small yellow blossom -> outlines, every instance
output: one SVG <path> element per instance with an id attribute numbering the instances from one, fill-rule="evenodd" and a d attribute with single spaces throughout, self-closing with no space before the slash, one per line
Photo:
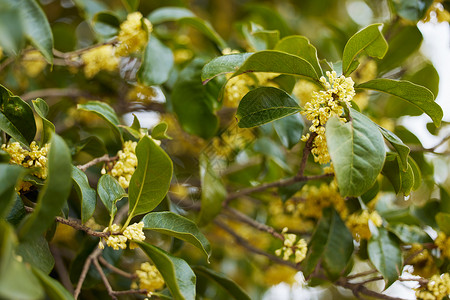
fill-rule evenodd
<path id="1" fill-rule="evenodd" d="M 143 232 L 144 223 L 142 222 L 138 222 L 140 223 L 135 223 L 131 225 L 130 225 L 124 230 L 123 234 L 127 239 L 131 240 L 140 241 L 144 241 L 145 239 L 145 235 Z M 130 249 L 134 249 L 138 247 L 134 242 L 130 242 Z"/>
<path id="2" fill-rule="evenodd" d="M 165 283 L 160 273 L 156 267 L 147 262 L 141 264 L 140 270 L 136 270 L 136 274 L 139 280 L 139 288 L 147 290 L 149 294 L 146 296 L 151 297 L 152 293 L 156 290 L 162 289 Z"/>
<path id="3" fill-rule="evenodd" d="M 237 126 L 231 126 L 223 132 L 218 137 L 214 137 L 210 145 L 207 149 L 207 152 L 212 150 L 211 156 L 217 159 L 226 160 L 230 160 L 241 150 L 246 148 L 249 144 L 255 140 L 255 135 L 251 129 L 245 128 L 240 128 Z"/>
<path id="4" fill-rule="evenodd" d="M 417 299 L 426 300 L 441 300 L 450 294 L 450 275 L 447 273 L 440 275 L 434 275 L 431 277 L 426 285 L 421 287 L 416 291 L 416 295 Z"/>
<path id="5" fill-rule="evenodd" d="M 318 134 L 314 139 L 312 153 L 315 161 L 321 164 L 326 164 L 330 162 L 330 157 L 328 151 L 325 134 L 325 124 L 331 116 L 335 115 L 340 117 L 343 113 L 342 103 L 347 106 L 351 106 L 350 102 L 355 95 L 353 80 L 349 77 L 337 76 L 336 72 L 328 72 L 327 70 L 326 74 L 328 78 L 328 82 L 323 75 L 320 80 L 326 90 L 312 93 L 312 99 L 304 105 L 304 109 L 301 113 L 309 120 L 313 122 L 308 131 Z M 343 117 L 341 121 L 346 121 Z"/>
<path id="6" fill-rule="evenodd" d="M 118 180 L 119 184 L 124 188 L 128 188 L 131 178 L 137 166 L 137 157 L 135 153 L 135 148 L 136 150 L 137 143 L 132 141 L 126 141 L 122 150 L 119 150 L 117 154 L 118 158 L 114 165 L 109 172 L 104 168 L 102 170 L 102 174 L 108 173 Z"/>
<path id="7" fill-rule="evenodd" d="M 103 45 L 98 47 L 93 48 L 85 52 L 81 55 L 81 59 L 84 65 L 84 71 L 86 78 L 91 78 L 95 76 L 98 72 L 102 70 L 109 71 L 113 71 L 118 68 L 119 60 L 114 54 L 114 49 L 112 45 Z"/>
<path id="8" fill-rule="evenodd" d="M 379 214 L 375 210 L 369 213 L 368 210 L 364 210 L 360 213 L 355 213 L 350 215 L 347 220 L 346 224 L 348 228 L 349 228 L 353 235 L 356 240 L 367 239 L 371 238 L 371 233 L 369 227 L 369 219 L 373 222 L 375 226 L 380 227 L 382 224 L 382 219 Z"/>
<path id="9" fill-rule="evenodd" d="M 127 20 L 123 22 L 120 26 L 120 31 L 118 37 L 119 44 L 116 49 L 116 54 L 119 56 L 126 56 L 139 50 L 144 46 L 145 46 L 148 40 L 150 32 L 152 31 L 152 25 L 148 19 L 144 18 L 140 12 L 135 12 L 127 15 Z M 146 28 L 142 27 L 146 25 Z"/>
<path id="10" fill-rule="evenodd" d="M 143 232 L 144 222 L 135 223 L 129 226 L 124 230 L 122 234 L 118 234 L 120 230 L 120 226 L 116 224 L 112 224 L 111 226 L 104 229 L 103 232 L 109 232 L 112 234 L 105 238 L 106 245 L 116 250 L 123 249 L 127 249 L 127 241 L 130 240 L 141 241 L 145 240 L 145 236 Z M 130 249 L 133 249 L 137 247 L 134 243 L 130 242 Z M 99 243 L 99 248 L 104 249 L 104 245 L 101 240 Z"/>
<path id="11" fill-rule="evenodd" d="M 184 48 L 178 48 L 173 51 L 174 59 L 175 64 L 180 64 L 184 63 L 188 61 L 194 56 L 194 52 L 190 49 Z"/>
<path id="12" fill-rule="evenodd" d="M 45 59 L 40 52 L 36 50 L 34 50 L 26 52 L 23 58 L 22 65 L 24 68 L 27 75 L 31 77 L 37 77 L 43 70 L 46 67 L 47 63 Z"/>
<path id="13" fill-rule="evenodd" d="M 131 89 L 130 90 L 127 95 L 127 100 L 132 101 L 141 102 L 145 104 L 151 103 L 157 96 L 158 94 L 154 87 L 142 85 L 138 84 Z"/>
<path id="14" fill-rule="evenodd" d="M 450 258 L 450 237 L 449 237 L 443 232 L 439 232 L 437 237 L 434 242 L 436 246 L 440 249 L 442 256 L 447 257 L 445 258 Z"/>
<path id="15" fill-rule="evenodd" d="M 307 218 L 319 219 L 322 215 L 322 210 L 326 207 L 333 206 L 343 219 L 346 217 L 348 213 L 344 198 L 341 197 L 338 191 L 336 183 L 334 181 L 329 184 L 323 183 L 318 187 L 309 185 L 302 188 L 298 195 L 300 196 L 303 201 L 300 201 L 297 205 L 296 209 L 301 211 L 302 215 Z"/>
<path id="16" fill-rule="evenodd" d="M 424 278 L 428 278 L 437 273 L 437 268 L 432 255 L 429 250 L 424 248 L 421 244 L 417 243 L 413 243 L 410 249 L 406 252 L 405 257 L 409 264 L 413 266 L 413 270 L 412 274 L 420 276 Z"/>
<path id="17" fill-rule="evenodd" d="M 306 257 L 307 249 L 307 244 L 305 240 L 301 239 L 297 240 L 297 236 L 295 234 L 291 234 L 287 233 L 288 229 L 286 226 L 282 231 L 282 234 L 284 238 L 283 245 L 281 248 L 276 250 L 275 253 L 278 256 L 282 257 L 282 259 L 288 261 L 294 253 L 294 259 L 295 263 L 300 263 Z"/>

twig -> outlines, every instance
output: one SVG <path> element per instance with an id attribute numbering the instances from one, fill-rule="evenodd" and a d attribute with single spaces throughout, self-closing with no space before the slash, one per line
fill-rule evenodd
<path id="1" fill-rule="evenodd" d="M 379 299 L 388 300 L 406 300 L 403 298 L 401 298 L 389 296 L 384 294 L 373 291 L 367 288 L 363 285 L 359 283 L 350 283 L 346 278 L 342 278 L 337 281 L 336 280 L 336 285 L 349 289 L 350 289 L 355 296 L 356 297 L 360 298 L 359 294 L 362 294 Z"/>
<path id="2" fill-rule="evenodd" d="M 60 252 L 58 248 L 52 245 L 51 244 L 50 249 L 55 261 L 55 268 L 64 287 L 72 294 L 74 293 L 74 289 L 70 279 L 69 274 L 62 258 Z"/>
<path id="3" fill-rule="evenodd" d="M 93 258 L 92 261 L 100 276 L 104 284 L 109 295 L 113 300 L 117 300 L 118 299 L 114 293 L 114 292 L 110 284 L 99 263 L 97 258 Z"/>
<path id="4" fill-rule="evenodd" d="M 79 165 L 77 166 L 80 170 L 85 171 L 90 167 L 96 165 L 97 163 L 104 162 L 109 162 L 118 159 L 118 156 L 111 157 L 107 154 L 106 154 L 102 156 L 94 159 L 83 165 Z"/>
<path id="5" fill-rule="evenodd" d="M 349 280 L 356 278 L 365 276 L 373 274 L 379 271 L 376 270 L 374 269 L 372 270 L 371 270 L 355 274 L 347 276 L 346 279 Z"/>
<path id="6" fill-rule="evenodd" d="M 21 95 L 21 98 L 25 101 L 32 100 L 38 98 L 71 97 L 85 97 L 94 98 L 87 92 L 79 89 L 73 88 L 51 88 L 47 89 L 44 89 L 32 91 Z"/>
<path id="7" fill-rule="evenodd" d="M 296 264 L 293 263 L 289 261 L 286 261 L 274 255 L 268 253 L 251 245 L 248 241 L 239 235 L 233 230 L 222 222 L 216 219 L 214 222 L 216 225 L 225 231 L 233 237 L 237 243 L 241 245 L 243 247 L 252 252 L 266 257 L 270 259 L 270 260 L 279 264 L 286 265 L 293 268 L 297 270 L 299 270 L 299 269 Z"/>
<path id="8" fill-rule="evenodd" d="M 89 46 L 85 48 L 80 49 L 70 52 L 61 52 L 55 49 L 53 50 L 53 54 L 56 56 L 63 58 L 71 58 L 75 56 L 77 56 L 89 50 L 100 47 L 106 45 L 113 45 L 117 43 L 117 40 L 115 39 L 101 43 Z"/>
<path id="9" fill-rule="evenodd" d="M 120 295 L 137 294 L 145 294 L 145 295 L 149 292 L 145 289 L 139 289 L 135 290 L 129 290 L 117 291 L 113 291 L 113 294 L 116 295 Z"/>
<path id="10" fill-rule="evenodd" d="M 307 161 L 308 158 L 313 146 L 313 142 L 315 138 L 317 135 L 317 133 L 313 132 L 308 139 L 303 150 L 302 158 L 299 170 L 297 174 L 298 177 L 302 177 L 304 175 L 304 171 L 306 167 Z"/>
<path id="11" fill-rule="evenodd" d="M 91 264 L 93 260 L 97 260 L 96 259 L 100 254 L 102 250 L 100 248 L 96 248 L 88 257 L 85 262 L 83 266 L 83 268 L 75 290 L 74 295 L 75 300 L 77 299 L 81 291 L 82 286 L 84 281 L 85 280 Z"/>
<path id="12" fill-rule="evenodd" d="M 136 278 L 136 275 L 124 271 L 112 265 L 106 260 L 103 257 L 99 256 L 98 258 L 99 262 L 109 269 L 113 272 L 127 278 L 132 279 Z"/>

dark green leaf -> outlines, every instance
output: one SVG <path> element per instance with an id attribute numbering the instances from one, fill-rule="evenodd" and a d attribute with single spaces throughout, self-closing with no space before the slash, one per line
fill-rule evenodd
<path id="1" fill-rule="evenodd" d="M 245 37 L 251 47 L 252 48 L 257 51 L 273 49 L 279 40 L 280 34 L 278 30 L 266 30 L 262 27 L 252 22 L 247 26 L 243 26 L 242 30 Z"/>
<path id="2" fill-rule="evenodd" d="M 193 268 L 195 274 L 204 276 L 220 285 L 231 297 L 237 300 L 249 300 L 251 299 L 240 286 L 230 279 L 223 274 L 217 272 L 211 269 L 201 266 L 197 266 Z"/>
<path id="3" fill-rule="evenodd" d="M 201 77 L 204 84 L 212 79 L 217 76 L 226 74 L 236 72 L 239 68 L 253 53 L 239 53 L 235 54 L 232 54 L 221 56 L 215 58 L 209 62 L 203 67 Z"/>
<path id="4" fill-rule="evenodd" d="M 158 124 L 152 129 L 151 134 L 152 138 L 159 140 L 166 139 L 172 139 L 171 137 L 167 135 L 168 125 L 166 122 L 162 122 Z"/>
<path id="5" fill-rule="evenodd" d="M 418 165 L 412 157 L 409 157 L 408 159 L 408 163 L 410 166 L 412 170 L 414 179 L 413 190 L 417 190 L 421 185 L 422 181 L 422 177 L 420 169 Z"/>
<path id="6" fill-rule="evenodd" d="M 33 274 L 38 278 L 46 293 L 50 300 L 70 300 L 75 298 L 56 280 L 47 275 L 47 274 L 36 268 L 32 268 Z"/>
<path id="7" fill-rule="evenodd" d="M 450 196 L 446 189 L 442 186 L 439 186 L 440 194 L 440 211 L 444 212 L 445 213 L 450 213 Z"/>
<path id="8" fill-rule="evenodd" d="M 376 23 L 368 26 L 362 29 L 356 33 L 350 38 L 345 46 L 343 53 L 342 64 L 342 72 L 346 77 L 353 72 L 357 68 L 359 64 L 356 60 L 357 56 L 362 52 L 365 51 L 366 54 L 372 57 L 383 58 L 386 53 L 388 49 L 388 45 L 381 32 L 380 31 L 381 24 Z"/>
<path id="9" fill-rule="evenodd" d="M 36 98 L 38 99 L 31 101 L 33 102 L 33 106 L 36 112 L 42 120 L 43 129 L 42 133 L 41 144 L 44 145 L 44 144 L 49 142 L 53 133 L 55 132 L 55 127 L 46 117 L 48 113 L 48 106 L 46 102 L 40 98 Z"/>
<path id="10" fill-rule="evenodd" d="M 171 49 L 166 46 L 157 38 L 152 36 L 149 40 L 147 45 L 145 49 L 143 60 L 137 75 L 140 82 L 141 83 L 148 86 L 153 85 L 160 85 L 167 81 L 168 79 L 174 63 L 174 58 Z"/>
<path id="11" fill-rule="evenodd" d="M 0 215 L 0 219 L 4 219 L 8 213 L 11 208 L 12 203 L 16 196 L 15 186 L 23 176 L 25 173 L 25 169 L 17 165 L 4 164 L 0 164 Z"/>
<path id="12" fill-rule="evenodd" d="M 22 257 L 24 262 L 28 263 L 48 275 L 54 267 L 55 261 L 51 252 L 50 251 L 48 243 L 44 236 L 41 236 L 36 239 L 31 241 L 25 241 L 19 244 L 15 252 Z"/>
<path id="13" fill-rule="evenodd" d="M 99 116 L 106 121 L 111 127 L 117 139 L 123 144 L 123 139 L 119 127 L 120 123 L 118 118 L 113 108 L 107 104 L 103 102 L 99 101 L 89 101 L 84 104 L 78 104 L 78 109 L 89 111 L 94 113 Z"/>
<path id="14" fill-rule="evenodd" d="M 169 157 L 149 136 L 144 135 L 136 146 L 136 154 L 138 161 L 137 167 L 131 178 L 129 188 L 129 202 L 130 210 L 129 215 L 132 216 L 150 212 L 163 200 L 169 188 L 173 170 L 172 162 Z"/>
<path id="15" fill-rule="evenodd" d="M 403 194 L 408 195 L 411 191 L 414 185 L 414 173 L 412 167 L 408 162 L 406 171 L 402 171 L 401 165 L 400 163 L 400 159 L 398 155 L 393 153 L 390 153 L 387 158 L 383 167 L 382 174 L 387 177 L 393 186 L 396 193 L 402 192 Z"/>
<path id="16" fill-rule="evenodd" d="M 258 126 L 299 112 L 301 109 L 296 100 L 291 97 L 284 91 L 273 87 L 260 87 L 247 93 L 240 102 L 237 110 L 236 117 L 239 121 L 238 125 L 242 128 L 248 128 Z"/>
<path id="17" fill-rule="evenodd" d="M 298 114 L 294 114 L 275 121 L 273 123 L 274 128 L 281 142 L 286 148 L 290 149 L 294 146 L 299 142 L 302 135 L 303 131 L 305 125 L 302 117 Z"/>
<path id="18" fill-rule="evenodd" d="M 106 175 L 101 176 L 98 182 L 97 188 L 97 192 L 101 200 L 107 209 L 111 217 L 113 219 L 117 211 L 116 203 L 122 199 L 122 198 L 127 196 L 126 192 L 115 178 L 108 174 L 104 174 Z"/>
<path id="19" fill-rule="evenodd" d="M 2 7 L 2 10 L 0 12 L 0 36 L 2 37 L 0 41 L 0 45 L 7 54 L 17 56 L 24 45 L 24 30 L 20 13 L 19 9 L 15 8 L 10 8 Z"/>
<path id="20" fill-rule="evenodd" d="M 444 232 L 446 235 L 450 235 L 450 214 L 448 213 L 447 213 L 440 212 L 436 214 L 435 218 L 440 230 Z"/>
<path id="21" fill-rule="evenodd" d="M 433 0 L 390 0 L 397 14 L 401 17 L 411 21 L 416 22 L 423 18 L 428 9 L 433 2 Z"/>
<path id="22" fill-rule="evenodd" d="M 199 214 L 198 221 L 199 227 L 207 224 L 215 218 L 220 212 L 222 208 L 222 204 L 225 199 L 227 193 L 225 188 L 220 178 L 214 169 L 206 155 L 202 155 L 200 158 L 200 167 L 201 189 L 201 209 Z"/>
<path id="23" fill-rule="evenodd" d="M 87 177 L 85 173 L 78 168 L 72 165 L 72 179 L 79 198 L 81 203 L 81 219 L 82 223 L 87 222 L 92 216 L 95 210 L 96 204 L 96 193 L 94 189 L 90 185 Z"/>
<path id="24" fill-rule="evenodd" d="M 434 96 L 432 92 L 426 88 L 408 81 L 387 79 L 376 79 L 360 84 L 355 88 L 369 89 L 389 94 L 400 98 L 416 106 L 428 115 L 433 121 L 436 126 L 439 126 L 443 116 L 443 112 L 440 106 L 434 102 Z"/>
<path id="25" fill-rule="evenodd" d="M 352 235 L 334 208 L 328 207 L 323 210 L 323 214 L 312 236 L 308 246 L 308 251 L 305 260 L 302 262 L 304 275 L 309 278 L 320 261 L 331 280 L 334 280 L 338 278 L 346 268 L 353 253 L 353 239 Z"/>
<path id="26" fill-rule="evenodd" d="M 300 182 L 298 182 L 288 186 L 282 187 L 281 186 L 278 190 L 278 193 L 283 203 L 290 199 L 291 197 L 303 188 L 303 186 L 307 183 L 304 181 Z"/>
<path id="27" fill-rule="evenodd" d="M 372 235 L 368 243 L 368 253 L 370 260 L 378 271 L 382 274 L 386 281 L 386 288 L 396 281 L 402 271 L 403 262 L 402 255 L 398 238 L 384 228 L 376 228 L 375 226 L 371 226 L 371 231 Z"/>
<path id="28" fill-rule="evenodd" d="M 394 224 L 389 227 L 390 231 L 391 231 L 403 242 L 408 244 L 417 243 L 433 243 L 433 241 L 429 235 L 421 228 L 417 226 L 413 225 L 399 224 Z"/>
<path id="29" fill-rule="evenodd" d="M 359 196 L 372 187 L 383 166 L 385 155 L 385 148 L 383 138 L 376 125 L 372 121 L 362 114 L 352 109 L 351 110 L 352 121 L 345 123 L 341 122 L 337 117 L 330 118 L 326 125 L 326 138 L 329 152 L 335 169 L 336 177 L 341 195 L 346 196 Z"/>
<path id="30" fill-rule="evenodd" d="M 185 217 L 166 211 L 164 212 L 153 212 L 146 215 L 144 217 L 141 221 L 144 222 L 144 229 L 147 229 L 163 233 L 177 238 L 190 243 L 203 251 L 208 258 L 208 261 L 211 254 L 211 250 L 209 242 L 206 238 L 200 231 L 195 223 Z"/>
<path id="31" fill-rule="evenodd" d="M 48 155 L 48 176 L 44 186 L 39 193 L 37 205 L 30 217 L 23 226 L 20 231 L 20 237 L 23 239 L 33 238 L 45 232 L 50 225 L 54 222 L 54 217 L 60 214 L 61 210 L 65 204 L 70 193 L 72 182 L 71 178 L 72 168 L 70 153 L 68 148 L 63 139 L 56 134 L 52 136 L 50 149 Z"/>
<path id="32" fill-rule="evenodd" d="M 187 263 L 181 259 L 173 256 L 159 248 L 142 242 L 136 242 L 140 247 L 148 256 L 153 262 L 161 274 L 174 299 L 179 300 L 194 300 L 196 292 L 195 290 L 196 280 L 195 274 Z"/>
<path id="33" fill-rule="evenodd" d="M 310 63 L 314 68 L 316 72 L 319 76 L 323 75 L 322 67 L 321 69 L 318 58 L 316 49 L 305 36 L 297 36 L 293 35 L 295 36 L 290 36 L 286 37 L 279 41 L 277 45 L 275 46 L 275 50 L 281 51 L 298 56 L 304 59 Z"/>
<path id="34" fill-rule="evenodd" d="M 16 127 L 12 124 L 4 114 L 0 112 L 0 130 L 2 130 L 11 137 L 18 142 L 25 148 L 29 148 L 29 143 Z"/>
<path id="35" fill-rule="evenodd" d="M 111 13 L 106 11 L 107 12 L 100 12 L 94 15 L 94 16 L 92 20 L 93 28 L 96 32 L 105 37 L 111 37 L 118 34 L 118 33 L 120 29 L 120 22 L 119 18 L 115 15 Z"/>
<path id="36" fill-rule="evenodd" d="M 390 143 L 394 148 L 398 154 L 399 156 L 402 169 L 402 171 L 406 171 L 408 167 L 407 165 L 408 161 L 408 158 L 410 150 L 409 147 L 404 144 L 402 140 L 393 133 L 390 131 L 380 126 L 378 126 L 378 127 L 380 131 L 383 135 L 385 139 L 389 141 Z"/>

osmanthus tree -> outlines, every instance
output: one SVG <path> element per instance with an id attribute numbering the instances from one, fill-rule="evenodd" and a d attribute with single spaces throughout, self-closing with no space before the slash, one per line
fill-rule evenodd
<path id="1" fill-rule="evenodd" d="M 445 299 L 450 292 L 450 207 L 447 138 L 439 135 L 444 112 L 436 102 L 439 78 L 434 66 L 417 51 L 423 39 L 416 23 L 448 21 L 447 1 L 297 1 L 275 1 L 267 4 L 220 1 L 189 8 L 178 2 L 125 0 L 121 1 L 76 0 L 66 1 L 0 0 L 0 130 L 2 139 L 0 157 L 0 298 L 5 299 L 231 299 L 259 299 L 270 286 L 283 282 L 294 284 L 294 275 L 302 271 L 307 286 L 338 286 L 344 289 L 330 289 L 335 298 L 399 299 L 383 291 L 398 281 L 413 281 L 418 299 Z M 399 117 L 424 114 L 429 117 L 428 132 L 441 138 L 433 148 L 424 148 L 413 132 L 400 125 Z M 211 10 L 211 23 L 197 16 Z"/>

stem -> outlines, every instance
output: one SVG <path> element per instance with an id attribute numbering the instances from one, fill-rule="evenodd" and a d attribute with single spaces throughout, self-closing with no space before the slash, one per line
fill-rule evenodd
<path id="1" fill-rule="evenodd" d="M 108 280 L 101 267 L 97 258 L 93 258 L 93 263 L 99 274 L 105 286 L 108 293 L 113 300 L 117 300 L 118 299 L 114 293 L 114 292 Z"/>
<path id="2" fill-rule="evenodd" d="M 303 153 L 301 162 L 299 170 L 297 174 L 297 176 L 302 177 L 306 168 L 307 160 L 311 151 L 313 147 L 313 142 L 315 138 L 317 135 L 318 134 L 314 132 L 312 133 L 311 133 L 309 138 L 305 144 L 305 146 L 303 150 Z"/>
<path id="3" fill-rule="evenodd" d="M 98 258 L 99 262 L 109 269 L 113 272 L 118 274 L 124 277 L 131 279 L 133 279 L 137 277 L 135 274 L 132 274 L 124 271 L 112 265 L 106 260 L 103 257 L 99 256 Z"/>
<path id="4" fill-rule="evenodd" d="M 74 293 L 74 296 L 75 300 L 77 299 L 81 291 L 82 286 L 84 281 L 85 280 L 91 264 L 93 260 L 97 258 L 100 254 L 102 250 L 100 248 L 96 248 L 88 257 L 84 265 Z"/>
<path id="5" fill-rule="evenodd" d="M 83 165 L 79 165 L 77 166 L 80 170 L 85 171 L 90 167 L 95 165 L 100 162 L 110 162 L 118 159 L 118 156 L 111 157 L 110 158 L 108 154 L 106 154 L 102 156 L 94 159 Z"/>

